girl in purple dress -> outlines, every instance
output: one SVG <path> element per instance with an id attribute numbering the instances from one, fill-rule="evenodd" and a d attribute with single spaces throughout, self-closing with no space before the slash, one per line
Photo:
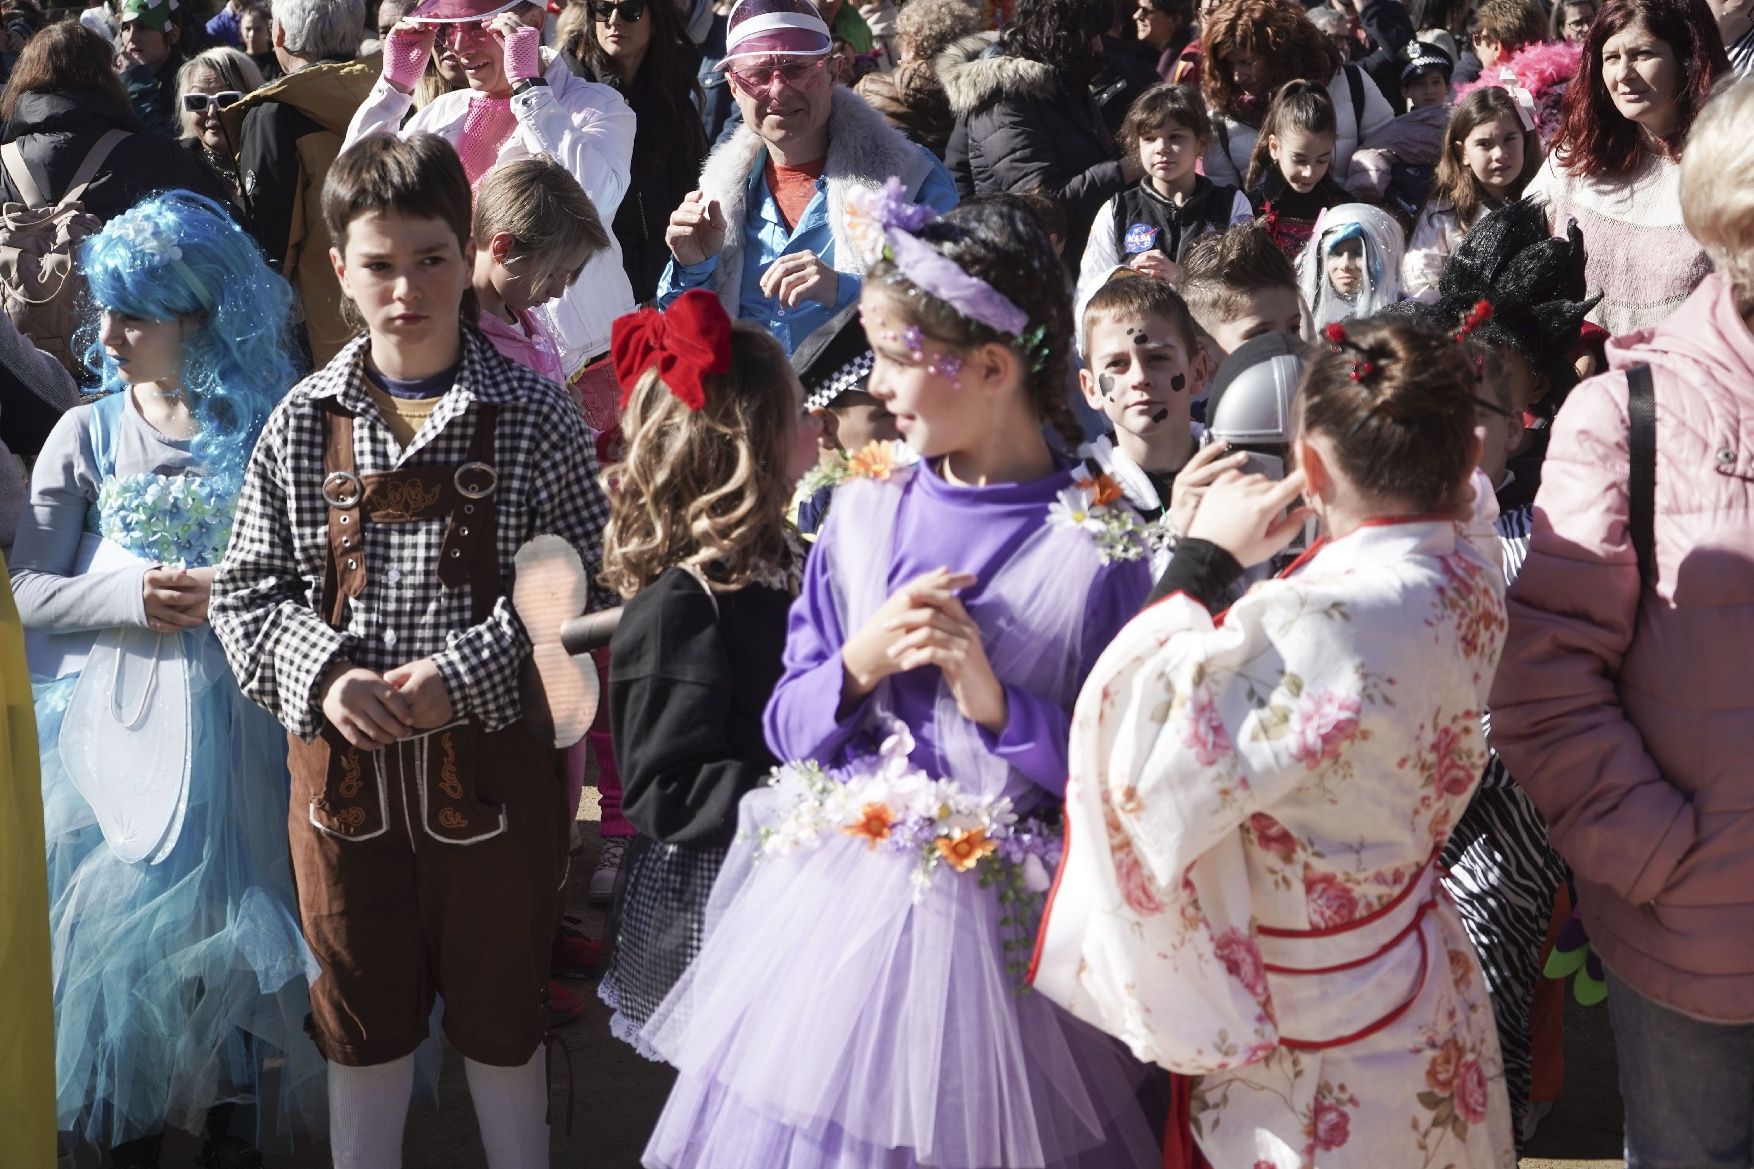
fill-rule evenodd
<path id="1" fill-rule="evenodd" d="M 1114 484 L 1090 479 L 1049 445 L 1043 423 L 1077 436 L 1063 397 L 1071 328 L 1066 282 L 1045 234 L 1026 212 L 994 205 L 962 207 L 941 220 L 889 194 L 864 225 L 876 248 L 861 303 L 875 359 L 869 390 L 889 407 L 906 442 L 861 451 L 809 561 L 790 619 L 784 674 L 765 713 L 768 744 L 785 765 L 740 805 L 741 829 L 714 890 L 703 951 L 643 1035 L 681 1074 L 644 1156 L 648 1168 L 827 1169 L 1125 1169 L 1157 1163 L 1160 1153 L 1133 1097 L 1138 1066 L 1093 1031 L 1021 987 L 1046 878 L 1057 858 L 1057 838 L 1038 817 L 1062 799 L 1070 709 L 1089 666 L 1150 587 L 1135 519 Z"/>

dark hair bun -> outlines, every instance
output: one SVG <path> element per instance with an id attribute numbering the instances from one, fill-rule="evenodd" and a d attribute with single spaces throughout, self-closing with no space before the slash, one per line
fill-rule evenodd
<path id="1" fill-rule="evenodd" d="M 1402 320 L 1374 319 L 1329 327 L 1328 336 L 1316 343 L 1299 397 L 1302 430 L 1324 436 L 1330 443 L 1341 473 L 1368 496 L 1409 508 L 1415 515 L 1452 511 L 1456 494 L 1472 466 L 1477 375 L 1464 349 L 1449 335 Z"/>

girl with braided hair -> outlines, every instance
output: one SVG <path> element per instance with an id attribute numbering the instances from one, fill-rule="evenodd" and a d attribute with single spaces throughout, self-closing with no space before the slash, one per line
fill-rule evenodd
<path id="1" fill-rule="evenodd" d="M 1504 637 L 1503 581 L 1490 537 L 1490 491 L 1476 472 L 1476 365 L 1449 336 L 1402 324 L 1331 323 L 1310 358 L 1295 405 L 1297 471 L 1280 482 L 1234 473 L 1208 487 L 1151 605 L 1122 632 L 1087 679 L 1073 719 L 1066 815 L 1068 845 L 1037 951 L 1036 989 L 1128 1042 L 1135 1054 L 1178 1073 L 1166 1164 L 1279 1169 L 1453 1165 L 1463 1169 L 1506 1169 L 1515 1163 L 1491 1004 L 1460 918 L 1438 889 L 1437 858 L 1477 781 L 1487 753 L 1479 716 Z M 1231 580 L 1285 546 L 1313 511 L 1325 535 L 1282 576 L 1256 584 L 1218 620 L 1211 614 Z"/>
<path id="2" fill-rule="evenodd" d="M 645 1166 L 726 1169 L 954 1169 L 1141 1168 L 1161 1161 L 1132 1093 L 1137 1067 L 1110 1041 L 1037 996 L 1016 993 L 1058 837 L 1042 820 L 1058 804 L 1071 699 L 1097 652 L 1141 602 L 1149 584 L 1143 559 L 1112 555 L 1126 519 L 1116 486 L 1090 483 L 1048 443 L 1043 423 L 1069 427 L 1064 394 L 1071 335 L 1066 280 L 1043 231 L 1024 211 L 997 203 L 962 206 L 941 219 L 904 202 L 895 183 L 863 228 L 875 253 L 860 303 L 875 361 L 867 390 L 889 407 L 906 442 L 858 452 L 805 568 L 778 682 L 765 714 L 767 744 L 785 765 L 740 804 L 741 826 L 718 878 L 701 953 L 642 1034 L 681 1074 L 644 1156 Z"/>

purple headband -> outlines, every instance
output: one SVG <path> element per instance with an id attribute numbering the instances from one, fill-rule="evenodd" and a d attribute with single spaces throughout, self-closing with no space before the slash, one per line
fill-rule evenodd
<path id="1" fill-rule="evenodd" d="M 908 201 L 899 179 L 891 177 L 877 193 L 858 192 L 849 198 L 856 241 L 863 239 L 867 256 L 884 250 L 898 272 L 923 291 L 948 304 L 960 314 L 1004 334 L 1022 338 L 1028 327 L 1028 315 L 1007 297 L 981 279 L 974 277 L 912 234 L 939 218 L 934 208 Z"/>

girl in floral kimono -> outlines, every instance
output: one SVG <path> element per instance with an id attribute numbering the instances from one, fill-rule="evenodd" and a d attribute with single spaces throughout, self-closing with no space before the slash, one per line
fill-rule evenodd
<path id="1" fill-rule="evenodd" d="M 295 922 L 285 826 L 288 806 L 284 743 L 272 718 L 243 697 L 206 620 L 213 567 L 227 546 L 243 469 L 264 418 L 295 378 L 284 341 L 292 294 L 219 205 L 183 191 L 144 200 L 84 244 L 80 259 L 98 312 L 86 332 L 87 362 L 108 394 L 63 416 L 40 453 L 11 563 L 13 583 L 30 646 L 45 806 L 54 982 L 58 1128 L 110 1150 L 109 1165 L 156 1166 L 166 1124 L 206 1133 L 205 1164 L 247 1163 L 250 1146 L 322 1113 L 322 1063 L 303 1032 L 308 959 Z M 272 1061 L 279 1096 L 263 1100 L 259 1072 Z M 229 1105 L 256 1102 L 264 1133 Z"/>
<path id="2" fill-rule="evenodd" d="M 874 215 L 882 249 L 863 288 L 863 323 L 875 356 L 868 391 L 891 410 L 908 446 L 859 452 L 809 559 L 764 728 L 773 756 L 791 762 L 740 803 L 741 827 L 713 891 L 707 936 L 693 965 L 642 1034 L 681 1073 L 645 1153 L 645 1166 L 714 1169 L 1143 1169 L 1161 1157 L 1133 1095 L 1137 1067 L 1114 1042 L 1019 986 L 1056 839 L 1036 819 L 1059 800 L 1071 706 L 1088 663 L 1142 601 L 1149 584 L 1143 559 L 1117 560 L 1104 551 L 1120 489 L 1093 485 L 1045 441 L 1044 422 L 1072 424 L 1063 388 L 1071 333 L 1065 278 L 1045 235 L 1026 213 L 999 204 L 958 208 L 943 219 L 892 198 Z"/>
<path id="3" fill-rule="evenodd" d="M 1068 848 L 1038 946 L 1035 988 L 1126 1041 L 1138 1055 L 1184 1075 L 1169 1136 L 1170 1164 L 1265 1169 L 1509 1169 L 1515 1159 L 1490 1000 L 1460 919 L 1438 890 L 1435 862 L 1488 757 L 1479 720 L 1505 629 L 1502 575 L 1491 557 L 1492 492 L 1474 470 L 1476 370 L 1450 339 L 1402 325 L 1330 325 L 1298 397 L 1297 471 L 1280 484 L 1236 475 L 1209 488 L 1153 604 L 1125 628 L 1088 677 L 1074 717 L 1067 803 Z M 1284 509 L 1301 492 L 1327 534 L 1281 577 L 1258 584 L 1216 619 L 1208 604 L 1236 574 L 1287 544 L 1305 511 Z"/>

